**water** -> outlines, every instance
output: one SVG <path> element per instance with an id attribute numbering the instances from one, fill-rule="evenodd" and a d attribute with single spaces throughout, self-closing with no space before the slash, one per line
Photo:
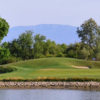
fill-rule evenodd
<path id="1" fill-rule="evenodd" d="M 74 90 L 67 90 L 61 89 L 63 90 L 57 89 L 32 89 L 18 90 L 14 90 L 11 89 L 7 90 L 0 90 L 0 100 L 100 100 L 100 91 L 90 91 Z"/>

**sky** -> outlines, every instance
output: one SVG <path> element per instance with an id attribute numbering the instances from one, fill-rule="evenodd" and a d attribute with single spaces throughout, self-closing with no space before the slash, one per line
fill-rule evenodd
<path id="1" fill-rule="evenodd" d="M 9 23 L 10 27 L 21 26 L 37 25 L 40 24 L 57 24 L 64 25 L 79 26 L 86 20 L 90 19 L 88 18 L 92 18 L 98 23 L 96 24 L 100 25 L 100 0 L 0 0 L 0 14 L 1 18 L 4 18 Z"/>

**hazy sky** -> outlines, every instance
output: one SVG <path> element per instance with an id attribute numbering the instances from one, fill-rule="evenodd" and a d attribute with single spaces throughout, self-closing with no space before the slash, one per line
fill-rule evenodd
<path id="1" fill-rule="evenodd" d="M 5 19 L 9 23 L 10 27 L 19 26 L 33 25 L 44 24 L 59 24 L 66 25 L 79 26 L 86 20 L 90 18 L 93 18 L 100 26 L 100 0 L 0 0 L 0 16 Z"/>

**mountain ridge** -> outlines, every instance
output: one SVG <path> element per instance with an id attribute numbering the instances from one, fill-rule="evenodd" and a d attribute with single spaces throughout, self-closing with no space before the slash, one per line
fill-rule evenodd
<path id="1" fill-rule="evenodd" d="M 78 38 L 77 32 L 76 34 L 77 27 L 68 25 L 53 24 L 38 24 L 40 25 L 36 25 L 22 26 L 18 26 L 10 28 L 8 33 L 6 37 L 3 37 L 5 38 L 1 41 L 3 42 L 7 41 L 6 42 L 10 41 L 9 42 L 16 38 L 18 38 L 18 36 L 22 33 L 23 33 L 27 30 L 33 30 L 34 34 L 35 35 L 39 33 L 42 35 L 46 36 L 46 39 L 49 39 L 56 42 L 57 43 L 61 44 L 64 43 L 68 45 L 68 44 L 78 42 L 81 40 Z"/>

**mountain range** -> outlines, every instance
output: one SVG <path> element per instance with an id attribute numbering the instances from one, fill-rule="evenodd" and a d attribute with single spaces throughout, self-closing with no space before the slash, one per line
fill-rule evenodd
<path id="1" fill-rule="evenodd" d="M 42 35 L 46 36 L 46 39 L 49 39 L 56 42 L 57 43 L 61 44 L 64 43 L 68 45 L 68 44 L 78 42 L 81 40 L 78 38 L 77 32 L 76 34 L 77 28 L 78 27 L 68 25 L 64 25 L 52 24 L 39 24 L 41 25 L 23 26 L 18 26 L 10 28 L 8 33 L 6 37 L 4 37 L 4 39 L 0 42 L 6 42 L 4 41 L 8 42 L 9 40 L 9 42 L 13 40 L 13 39 L 17 39 L 20 34 L 25 32 L 27 30 L 33 30 L 34 34 L 35 36 L 35 34 L 39 34 L 40 33 Z"/>

